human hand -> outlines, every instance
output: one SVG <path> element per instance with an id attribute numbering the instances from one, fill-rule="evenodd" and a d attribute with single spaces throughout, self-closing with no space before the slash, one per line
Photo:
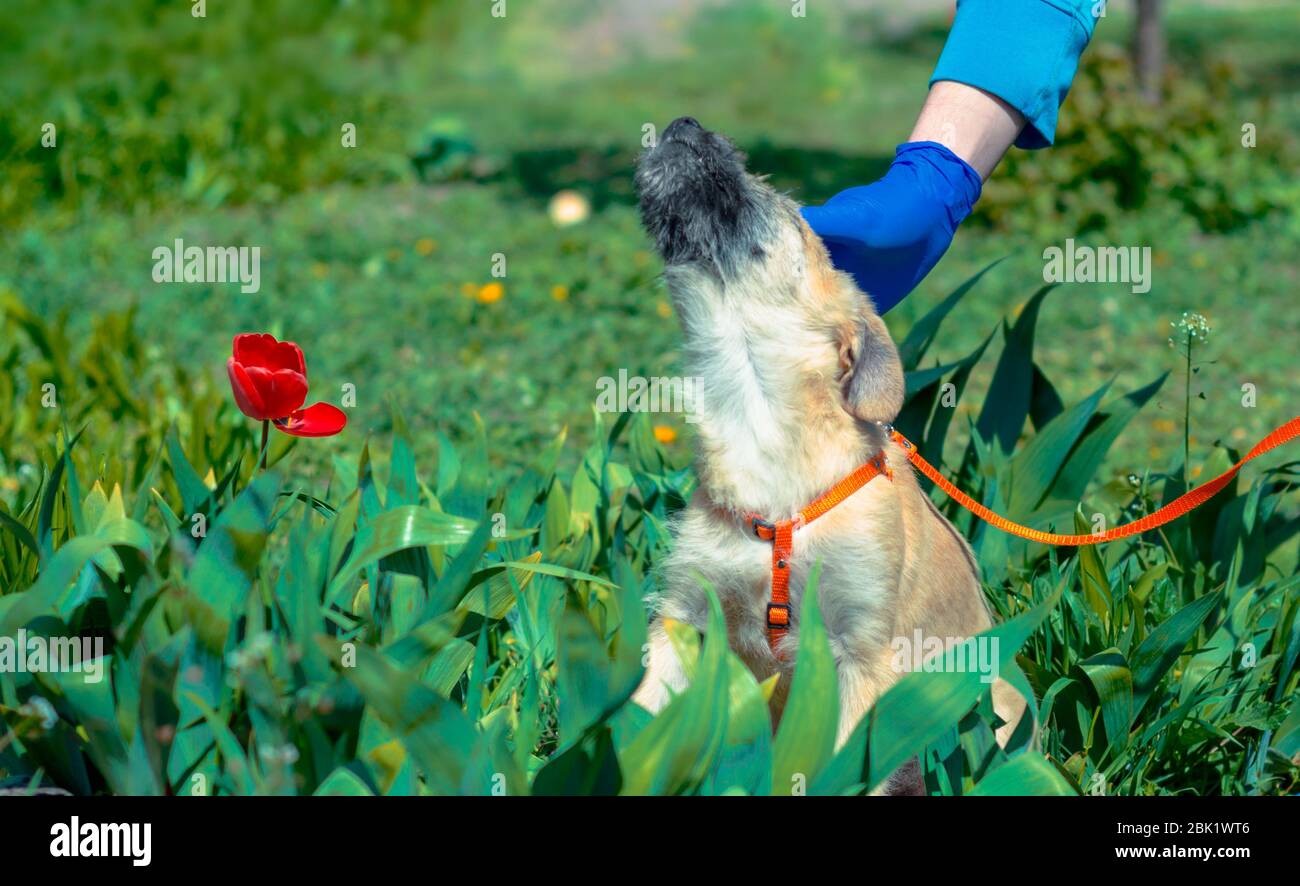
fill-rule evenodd
<path id="1" fill-rule="evenodd" d="M 947 148 L 935 142 L 923 141 L 899 145 L 893 165 L 879 181 L 842 191 L 822 206 L 804 207 L 803 214 L 812 229 L 822 238 L 837 269 L 850 273 L 864 291 L 868 293 L 881 315 L 902 300 L 930 271 L 950 245 L 958 225 L 969 214 L 981 191 L 981 178 L 973 168 Z"/>

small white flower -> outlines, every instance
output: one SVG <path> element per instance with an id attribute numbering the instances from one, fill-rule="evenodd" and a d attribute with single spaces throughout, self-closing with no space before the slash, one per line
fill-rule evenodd
<path id="1" fill-rule="evenodd" d="M 1176 334 L 1168 339 L 1170 346 L 1175 347 L 1183 343 L 1190 345 L 1198 342 L 1203 343 L 1208 340 L 1208 336 L 1212 329 L 1206 317 L 1198 312 L 1184 311 L 1179 321 L 1170 321 L 1170 326 L 1176 330 Z"/>
<path id="2" fill-rule="evenodd" d="M 31 716 L 38 717 L 41 722 L 42 729 L 47 731 L 53 728 L 58 720 L 58 715 L 50 702 L 42 696 L 35 695 L 29 698 L 27 702 L 20 706 L 19 713 L 25 716 Z"/>

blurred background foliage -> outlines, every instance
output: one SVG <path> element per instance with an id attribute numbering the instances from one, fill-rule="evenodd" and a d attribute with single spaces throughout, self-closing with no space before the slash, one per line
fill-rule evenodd
<path id="1" fill-rule="evenodd" d="M 409 182 L 411 157 L 423 157 L 437 179 L 464 169 L 435 148 L 455 143 L 496 156 L 475 170 L 546 195 L 564 183 L 600 189 L 599 197 L 630 199 L 625 172 L 644 122 L 660 122 L 666 102 L 687 104 L 751 147 L 758 164 L 812 203 L 866 177 L 890 154 L 924 87 L 924 77 L 946 35 L 941 3 L 922 3 L 909 15 L 863 0 L 813 9 L 807 19 L 791 18 L 782 5 L 655 2 L 648 5 L 546 2 L 518 4 L 505 18 L 456 2 L 230 2 L 216 15 L 195 19 L 184 2 L 84 3 L 83 27 L 70 28 L 66 9 L 16 0 L 2 26 L 10 78 L 0 124 L 0 154 L 9 172 L 0 195 L 0 217 L 12 227 L 49 204 L 80 212 L 276 203 L 288 195 L 334 183 Z M 1067 222 L 1090 230 L 1116 213 L 1170 204 L 1210 231 L 1227 230 L 1295 205 L 1294 189 L 1277 192 L 1297 158 L 1295 81 L 1286 53 L 1300 17 L 1290 4 L 1187 4 L 1166 12 L 1172 54 L 1156 104 L 1143 99 L 1128 52 L 1119 50 L 1131 27 L 1125 3 L 1107 12 L 1072 93 L 1055 151 L 1012 154 L 1013 173 L 997 176 L 979 215 L 998 229 Z M 338 122 L 354 122 L 363 134 L 358 151 L 339 149 Z M 49 150 L 31 135 L 53 121 L 67 150 Z M 1257 151 L 1242 152 L 1238 129 L 1247 122 L 1261 130 Z"/>

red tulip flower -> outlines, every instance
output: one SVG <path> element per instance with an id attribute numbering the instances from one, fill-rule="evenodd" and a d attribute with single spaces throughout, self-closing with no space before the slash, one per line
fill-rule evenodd
<path id="1" fill-rule="evenodd" d="M 234 337 L 232 357 L 228 360 L 227 367 L 237 405 L 244 414 L 256 420 L 273 423 L 278 430 L 291 435 L 303 437 L 331 436 L 343 430 L 347 420 L 342 410 L 328 403 L 320 402 L 303 409 L 308 387 L 303 353 L 296 343 L 278 341 L 270 334 L 241 334 Z"/>

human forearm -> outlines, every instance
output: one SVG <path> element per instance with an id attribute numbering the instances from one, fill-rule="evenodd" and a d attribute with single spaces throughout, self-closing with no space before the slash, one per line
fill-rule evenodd
<path id="1" fill-rule="evenodd" d="M 900 145 L 888 172 L 876 182 L 842 191 L 824 205 L 805 207 L 803 216 L 823 240 L 836 267 L 851 274 L 882 314 L 908 294 L 928 273 L 951 243 L 958 225 L 969 215 L 987 179 L 1011 145 L 1038 149 L 1054 140 L 1058 111 L 1104 4 L 1103 0 L 958 0 L 955 22 L 930 82 L 930 89 L 907 144 Z"/>
<path id="2" fill-rule="evenodd" d="M 982 89 L 953 81 L 937 81 L 931 88 L 911 134 L 908 142 L 935 142 L 946 147 L 976 170 L 983 181 L 987 180 L 991 172 L 1019 135 L 1025 124 L 1025 117 L 1006 102 Z"/>

